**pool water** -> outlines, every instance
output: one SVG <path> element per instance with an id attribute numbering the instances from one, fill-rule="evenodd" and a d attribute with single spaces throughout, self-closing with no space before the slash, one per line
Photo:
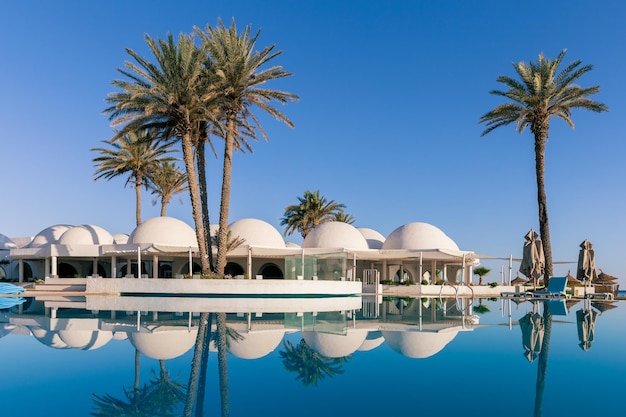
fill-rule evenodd
<path id="1" fill-rule="evenodd" d="M 231 416 L 385 416 L 390 415 L 453 416 L 560 416 L 623 415 L 622 395 L 626 370 L 626 306 L 623 301 L 564 300 L 553 304 L 503 299 L 461 300 L 364 298 L 362 308 L 336 311 L 276 312 L 232 311 L 226 315 L 228 353 L 226 357 L 227 377 L 220 380 L 217 346 L 213 341 L 208 351 L 205 390 L 192 403 L 197 407 L 202 399 L 205 416 L 219 416 L 223 405 L 228 404 Z M 184 413 L 200 316 L 183 312 L 89 311 L 79 299 L 74 308 L 70 303 L 53 311 L 40 301 L 0 312 L 0 351 L 2 362 L 0 393 L 2 404 L 0 415 L 86 416 L 91 415 L 180 416 Z M 215 333 L 216 315 L 209 316 Z"/>

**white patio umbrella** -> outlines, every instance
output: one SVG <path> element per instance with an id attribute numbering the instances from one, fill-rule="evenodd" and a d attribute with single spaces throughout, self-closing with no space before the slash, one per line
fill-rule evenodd
<path id="1" fill-rule="evenodd" d="M 598 277 L 595 265 L 595 252 L 592 248 L 592 244 L 586 239 L 580 244 L 577 272 L 576 277 L 579 281 L 583 282 L 586 288 L 588 283 L 595 281 Z"/>

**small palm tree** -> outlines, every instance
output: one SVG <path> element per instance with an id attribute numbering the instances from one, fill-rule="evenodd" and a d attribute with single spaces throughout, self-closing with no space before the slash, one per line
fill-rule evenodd
<path id="1" fill-rule="evenodd" d="M 350 214 L 345 213 L 343 210 L 338 210 L 334 215 L 334 220 L 339 222 L 343 222 L 349 224 L 354 224 L 355 220 L 353 216 Z"/>
<path id="2" fill-rule="evenodd" d="M 327 201 L 325 197 L 320 195 L 319 189 L 312 192 L 307 190 L 302 197 L 298 197 L 299 204 L 287 206 L 283 217 L 280 224 L 288 226 L 283 234 L 290 235 L 297 231 L 299 231 L 303 238 L 314 228 L 319 225 L 330 221 L 336 221 L 338 216 L 343 216 L 338 212 L 343 212 L 345 205 L 334 201 L 334 200 Z"/>
<path id="3" fill-rule="evenodd" d="M 149 186 L 152 190 L 152 194 L 156 196 L 152 201 L 153 206 L 159 199 L 161 203 L 160 217 L 166 215 L 167 206 L 174 195 L 187 191 L 188 187 L 188 179 L 187 174 L 181 171 L 174 162 L 165 161 L 161 161 L 150 177 Z"/>
<path id="4" fill-rule="evenodd" d="M 175 160 L 167 155 L 170 151 L 169 145 L 157 140 L 158 136 L 154 130 L 142 129 L 127 134 L 112 142 L 103 141 L 111 146 L 111 148 L 91 148 L 92 151 L 99 152 L 99 156 L 92 160 L 96 165 L 95 180 L 102 178 L 109 180 L 120 175 L 129 175 L 126 184 L 132 183 L 135 189 L 136 199 L 136 222 L 138 226 L 141 222 L 141 186 L 148 188 L 151 177 L 158 169 L 160 163 Z"/>
<path id="5" fill-rule="evenodd" d="M 599 112 L 608 111 L 607 106 L 588 97 L 600 91 L 599 86 L 584 88 L 575 83 L 580 77 L 593 69 L 591 65 L 581 66 L 580 59 L 561 69 L 559 68 L 567 50 L 563 50 L 554 61 L 540 54 L 537 62 L 523 62 L 512 64 L 520 80 L 505 76 L 501 76 L 496 80 L 505 85 L 507 90 L 494 90 L 490 93 L 505 98 L 510 101 L 500 105 L 481 117 L 480 123 L 485 123 L 487 128 L 482 134 L 483 136 L 499 127 L 514 124 L 520 134 L 528 127 L 534 136 L 536 178 L 537 184 L 540 233 L 544 250 L 545 262 L 544 277 L 552 276 L 552 259 L 545 182 L 545 148 L 549 135 L 550 120 L 554 117 L 562 119 L 573 129 L 574 125 L 571 119 L 571 109 L 578 108 Z"/>
<path id="6" fill-rule="evenodd" d="M 483 283 L 483 277 L 486 276 L 490 273 L 491 269 L 482 266 L 480 267 L 474 268 L 473 272 L 474 274 L 479 276 L 479 285 L 482 285 Z"/>

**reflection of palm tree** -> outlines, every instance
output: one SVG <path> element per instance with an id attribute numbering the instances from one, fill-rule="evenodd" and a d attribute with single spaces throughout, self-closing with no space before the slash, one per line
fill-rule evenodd
<path id="1" fill-rule="evenodd" d="M 130 417 L 134 416 L 141 417 L 155 414 L 155 410 L 151 402 L 147 401 L 149 390 L 147 386 L 140 387 L 139 382 L 139 351 L 135 349 L 135 380 L 132 388 L 123 388 L 124 392 L 125 400 L 116 398 L 109 394 L 101 395 L 92 393 L 95 410 L 90 413 L 95 417 L 112 417 L 119 416 Z"/>
<path id="2" fill-rule="evenodd" d="M 545 301 L 543 314 L 544 318 L 544 333 L 541 351 L 539 354 L 539 359 L 537 371 L 536 394 L 534 409 L 534 417 L 541 417 L 543 414 L 543 396 L 547 370 L 549 349 L 552 323 L 552 315 L 551 315 L 546 302 Z"/>
<path id="3" fill-rule="evenodd" d="M 483 314 L 490 311 L 489 307 L 483 304 L 483 299 L 481 298 L 479 298 L 479 305 L 474 307 L 473 308 L 473 312 L 477 313 L 478 314 Z"/>
<path id="4" fill-rule="evenodd" d="M 336 358 L 329 358 L 320 354 L 309 347 L 305 340 L 301 339 L 299 343 L 295 346 L 289 341 L 284 341 L 283 345 L 286 350 L 278 352 L 283 360 L 283 364 L 286 370 L 298 373 L 297 379 L 302 381 L 303 385 L 308 386 L 308 385 L 317 386 L 319 382 L 327 376 L 331 377 L 343 373 L 342 363 L 351 359 L 351 356 Z"/>
<path id="5" fill-rule="evenodd" d="M 173 415 L 178 405 L 184 401 L 186 396 L 185 388 L 184 384 L 176 381 L 171 378 L 169 373 L 166 369 L 164 360 L 160 360 L 160 371 L 159 376 L 151 381 L 147 388 L 146 400 L 154 405 L 158 416 Z M 154 370 L 152 374 L 154 377 Z"/>

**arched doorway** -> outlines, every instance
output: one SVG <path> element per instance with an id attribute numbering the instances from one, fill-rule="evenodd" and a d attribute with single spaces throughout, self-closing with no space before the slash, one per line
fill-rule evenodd
<path id="1" fill-rule="evenodd" d="M 107 275 L 106 270 L 102 264 L 98 263 L 97 268 L 97 272 L 100 277 L 106 277 Z M 87 275 L 93 275 L 93 266 L 91 266 L 89 270 L 89 274 Z"/>
<path id="2" fill-rule="evenodd" d="M 267 263 L 260 268 L 260 273 L 264 279 L 284 279 L 284 275 L 282 270 L 274 263 Z"/>
<path id="3" fill-rule="evenodd" d="M 195 274 L 201 274 L 202 270 L 202 267 L 198 264 L 194 262 L 193 261 L 192 272 Z M 180 269 L 180 274 L 189 274 L 189 262 L 188 262 Z"/>
<path id="4" fill-rule="evenodd" d="M 72 278 L 77 277 L 78 273 L 74 266 L 64 262 L 62 262 L 58 264 L 58 266 L 57 270 L 59 278 Z"/>
<path id="5" fill-rule="evenodd" d="M 234 262 L 228 262 L 225 267 L 224 270 L 224 274 L 229 276 L 234 277 L 238 275 L 244 275 L 244 269 L 238 264 Z"/>

